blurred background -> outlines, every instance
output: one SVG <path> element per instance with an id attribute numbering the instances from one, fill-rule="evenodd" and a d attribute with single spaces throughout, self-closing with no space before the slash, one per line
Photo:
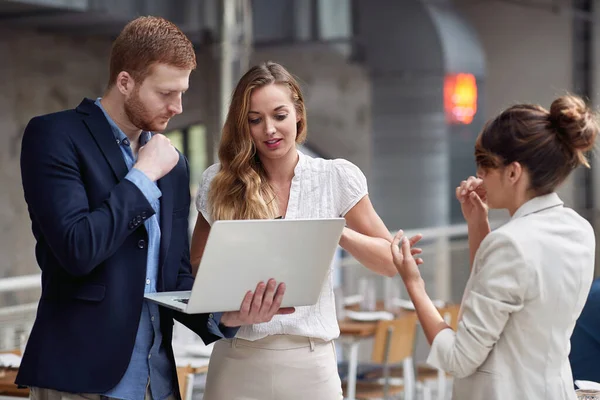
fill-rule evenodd
<path id="1" fill-rule="evenodd" d="M 430 295 L 443 302 L 459 304 L 469 272 L 466 230 L 453 190 L 462 179 L 474 174 L 473 144 L 485 121 L 516 102 L 535 102 L 547 108 L 555 97 L 568 93 L 577 93 L 596 105 L 600 100 L 600 0 L 0 0 L 0 350 L 22 346 L 32 324 L 39 295 L 39 272 L 34 255 L 34 243 L 21 185 L 19 165 L 20 143 L 24 128 L 31 117 L 77 106 L 83 97 L 101 97 L 107 82 L 111 42 L 129 20 L 141 15 L 160 15 L 174 22 L 189 36 L 197 50 L 198 69 L 192 74 L 190 90 L 185 95 L 183 114 L 172 119 L 168 134 L 174 143 L 189 159 L 193 178 L 189 190 L 194 197 L 202 171 L 216 160 L 215 148 L 234 84 L 250 65 L 269 60 L 281 63 L 297 76 L 304 90 L 308 115 L 308 138 L 302 151 L 324 158 L 345 158 L 357 164 L 367 176 L 372 202 L 391 232 L 400 229 L 424 233 L 424 275 Z M 340 250 L 335 276 L 337 290 L 343 298 L 359 295 L 373 285 L 376 298 L 407 298 L 399 280 L 377 279 Z M 600 177 L 597 160 L 592 156 L 592 170 L 578 169 L 558 191 L 564 201 L 596 226 L 600 200 Z M 507 220 L 508 214 L 494 211 L 491 216 L 495 227 Z M 192 205 L 190 212 L 190 230 L 197 215 Z"/>

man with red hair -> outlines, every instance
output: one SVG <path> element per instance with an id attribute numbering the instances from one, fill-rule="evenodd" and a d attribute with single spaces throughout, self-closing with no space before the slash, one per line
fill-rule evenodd
<path id="1" fill-rule="evenodd" d="M 36 241 L 36 257 L 42 272 L 42 293 L 35 322 L 22 361 L 16 383 L 31 388 L 31 398 L 47 399 L 112 398 L 128 400 L 178 398 L 179 394 L 171 342 L 174 317 L 210 343 L 223 337 L 233 337 L 239 325 L 270 320 L 277 310 L 284 292 L 263 284 L 258 286 L 254 296 L 247 299 L 239 312 L 184 315 L 144 301 L 144 293 L 191 290 L 193 282 L 190 264 L 188 232 L 188 216 L 190 203 L 188 162 L 161 133 L 172 117 L 182 112 L 182 95 L 188 88 L 190 74 L 197 65 L 192 42 L 173 24 L 161 18 L 141 17 L 129 23 L 113 43 L 108 87 L 103 97 L 96 100 L 84 99 L 76 109 L 35 117 L 29 123 L 23 136 L 21 156 L 22 183 Z M 269 308 L 255 307 L 264 299 Z"/>

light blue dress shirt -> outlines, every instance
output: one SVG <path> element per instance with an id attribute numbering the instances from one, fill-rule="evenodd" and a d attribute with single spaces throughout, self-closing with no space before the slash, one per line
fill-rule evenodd
<path id="1" fill-rule="evenodd" d="M 173 375 L 172 366 L 162 343 L 162 334 L 160 328 L 160 319 L 158 305 L 144 301 L 134 347 L 130 363 L 121 381 L 104 395 L 114 398 L 128 400 L 142 400 L 145 396 L 147 383 L 149 382 L 153 400 L 162 400 L 168 397 L 173 391 Z M 105 111 L 98 98 L 95 103 L 104 113 L 112 129 L 116 141 L 119 145 L 125 162 L 129 171 L 125 178 L 131 181 L 140 189 L 156 213 L 144 222 L 145 227 L 148 233 L 148 248 L 145 293 L 155 293 L 158 274 L 159 254 L 161 234 L 158 217 L 160 213 L 160 198 L 162 194 L 156 183 L 152 182 L 143 172 L 133 168 L 136 160 L 133 154 L 128 138 Z"/>

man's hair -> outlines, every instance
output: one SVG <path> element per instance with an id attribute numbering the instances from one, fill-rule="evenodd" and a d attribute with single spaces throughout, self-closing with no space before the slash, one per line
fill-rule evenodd
<path id="1" fill-rule="evenodd" d="M 118 74 L 123 71 L 128 72 L 139 85 L 149 74 L 154 64 L 161 63 L 183 69 L 195 70 L 196 66 L 196 58 L 192 43 L 176 25 L 160 17 L 146 16 L 137 18 L 127 24 L 113 43 L 110 60 L 109 87 L 115 84 Z"/>

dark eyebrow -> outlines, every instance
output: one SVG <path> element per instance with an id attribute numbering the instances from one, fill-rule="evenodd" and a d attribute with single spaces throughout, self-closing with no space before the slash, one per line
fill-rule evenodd
<path id="1" fill-rule="evenodd" d="M 278 111 L 282 109 L 283 108 L 288 107 L 285 105 L 281 105 L 277 107 L 273 110 L 276 111 Z M 255 111 L 249 111 L 248 114 L 260 114 L 259 112 Z"/>

